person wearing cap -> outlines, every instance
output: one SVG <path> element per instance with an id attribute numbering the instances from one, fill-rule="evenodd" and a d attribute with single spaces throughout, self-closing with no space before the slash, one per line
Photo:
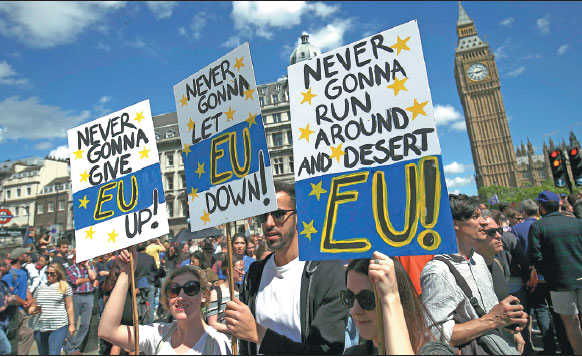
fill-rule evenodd
<path id="1" fill-rule="evenodd" d="M 17 334 L 14 338 L 10 339 L 12 354 L 17 355 L 28 355 L 31 347 L 34 341 L 33 330 L 28 327 L 30 317 L 25 310 L 32 304 L 33 300 L 32 296 L 28 288 L 28 271 L 21 266 L 28 260 L 29 248 L 16 248 L 11 251 L 12 262 L 10 272 L 2 277 L 2 280 L 6 282 L 9 288 L 14 295 L 14 302 L 17 307 L 17 311 L 8 326 L 8 330 L 7 334 L 12 335 L 11 331 L 17 330 Z"/>
<path id="2" fill-rule="evenodd" d="M 582 222 L 572 217 L 568 217 L 559 213 L 560 198 L 556 193 L 549 191 L 543 191 L 537 197 L 538 206 L 542 218 L 531 225 L 528 236 L 528 256 L 530 261 L 545 277 L 550 293 L 554 309 L 560 316 L 564 324 L 569 341 L 575 354 L 582 355 L 582 331 L 580 325 L 582 318 Z"/>

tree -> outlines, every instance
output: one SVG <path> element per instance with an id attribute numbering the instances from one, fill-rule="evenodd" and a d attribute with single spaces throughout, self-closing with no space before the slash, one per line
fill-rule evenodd
<path id="1" fill-rule="evenodd" d="M 484 186 L 478 189 L 479 198 L 481 202 L 486 202 L 496 193 L 500 202 L 520 202 L 526 199 L 531 199 L 535 200 L 540 192 L 547 190 L 560 194 L 564 193 L 569 194 L 568 188 L 558 188 L 554 186 L 553 180 L 550 179 L 545 181 L 541 185 L 535 186 L 525 185 L 518 188 L 513 188 L 491 185 L 493 186 Z M 573 190 L 576 192 L 580 190 L 578 187 Z"/>

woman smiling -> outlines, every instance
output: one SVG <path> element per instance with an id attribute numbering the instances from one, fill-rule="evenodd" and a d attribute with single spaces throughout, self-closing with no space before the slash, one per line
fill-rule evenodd
<path id="1" fill-rule="evenodd" d="M 162 287 L 160 302 L 173 316 L 174 321 L 170 323 L 155 323 L 148 325 L 139 325 L 139 349 L 147 355 L 168 355 L 181 354 L 198 355 L 231 354 L 228 337 L 205 324 L 202 318 L 201 308 L 206 304 L 209 297 L 209 286 L 204 272 L 193 266 L 189 265 L 177 269 L 169 275 Z M 124 249 L 118 257 L 121 272 L 102 315 L 98 332 L 99 336 L 113 344 L 131 351 L 134 349 L 134 336 L 132 327 L 121 325 L 121 318 L 126 297 L 129 286 L 129 277 L 130 271 L 128 251 Z"/>

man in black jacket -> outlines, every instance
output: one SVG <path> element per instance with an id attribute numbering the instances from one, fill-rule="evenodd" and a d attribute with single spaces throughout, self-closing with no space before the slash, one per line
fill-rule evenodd
<path id="1" fill-rule="evenodd" d="M 268 355 L 321 355 L 326 354 L 337 355 L 342 354 L 344 345 L 344 333 L 347 321 L 347 312 L 339 297 L 339 291 L 345 288 L 344 269 L 338 261 L 299 261 L 297 224 L 294 185 L 275 181 L 278 210 L 258 217 L 261 222 L 267 245 L 275 252 L 264 260 L 255 262 L 251 265 L 245 278 L 239 300 L 228 302 L 225 311 L 225 322 L 232 334 L 241 340 L 239 354 L 244 355 L 254 355 L 258 353 Z"/>

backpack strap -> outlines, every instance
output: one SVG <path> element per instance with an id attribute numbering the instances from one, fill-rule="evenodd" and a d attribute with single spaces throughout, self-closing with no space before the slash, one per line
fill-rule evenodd
<path id="1" fill-rule="evenodd" d="M 466 281 L 459 272 L 448 259 L 443 256 L 437 255 L 432 259 L 440 261 L 446 264 L 451 272 L 455 278 L 457 284 L 461 289 L 468 299 L 472 306 L 480 317 L 484 316 L 486 313 L 483 309 L 479 304 L 478 300 L 474 297 L 469 286 Z"/>
<path id="2" fill-rule="evenodd" d="M 155 349 L 153 355 L 158 355 L 160 348 L 161 344 L 169 341 L 170 338 L 173 333 L 177 328 L 177 322 L 173 322 L 172 325 L 168 331 L 163 335 L 161 340 L 157 344 Z"/>
<path id="3" fill-rule="evenodd" d="M 214 289 L 216 290 L 217 296 L 217 317 L 219 314 L 222 301 L 222 290 L 220 286 L 215 286 Z"/>

